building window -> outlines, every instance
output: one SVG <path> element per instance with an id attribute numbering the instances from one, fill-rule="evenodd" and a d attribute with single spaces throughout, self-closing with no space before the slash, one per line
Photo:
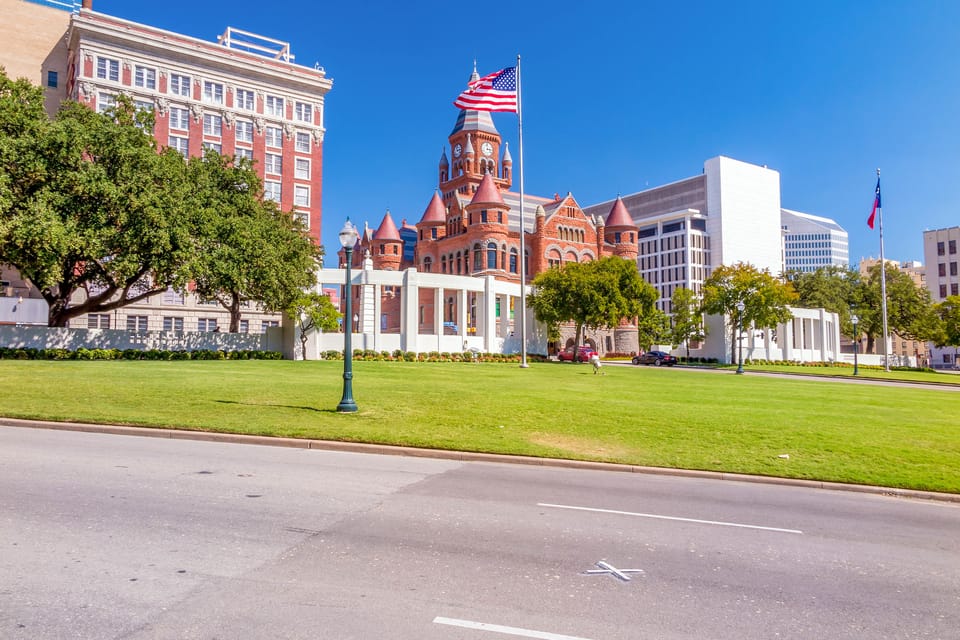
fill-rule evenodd
<path id="1" fill-rule="evenodd" d="M 96 78 L 103 79 L 115 82 L 119 82 L 119 74 L 120 64 L 118 60 L 102 57 L 98 57 L 97 61 Z"/>
<path id="2" fill-rule="evenodd" d="M 487 269 L 497 269 L 497 249 L 496 244 L 491 242 L 487 246 Z"/>
<path id="3" fill-rule="evenodd" d="M 218 154 L 222 154 L 222 147 L 220 143 L 217 143 L 205 141 L 202 146 L 205 151 L 210 150 L 214 151 Z"/>
<path id="4" fill-rule="evenodd" d="M 170 136 L 168 146 L 177 150 L 185 157 L 189 155 L 189 139 L 184 137 Z"/>
<path id="5" fill-rule="evenodd" d="M 217 322 L 217 318 L 198 318 L 198 332 L 216 332 L 218 329 Z"/>
<path id="6" fill-rule="evenodd" d="M 951 262 L 950 265 L 950 276 L 954 276 L 958 275 L 958 263 L 956 262 Z"/>
<path id="7" fill-rule="evenodd" d="M 282 129 L 278 127 L 268 127 L 265 128 L 265 142 L 267 146 L 276 147 L 282 147 Z"/>
<path id="8" fill-rule="evenodd" d="M 295 148 L 298 153 L 310 153 L 311 150 L 310 145 L 310 133 L 297 132 L 295 138 Z"/>
<path id="9" fill-rule="evenodd" d="M 235 138 L 237 142 L 253 143 L 253 122 L 238 120 L 235 124 Z"/>
<path id="10" fill-rule="evenodd" d="M 171 331 L 184 332 L 184 321 L 183 317 L 169 316 L 163 316 L 163 331 Z"/>
<path id="11" fill-rule="evenodd" d="M 300 121 L 312 123 L 313 117 L 312 105 L 307 103 L 297 102 L 295 104 L 295 118 Z"/>
<path id="12" fill-rule="evenodd" d="M 203 86 L 203 94 L 202 98 L 204 102 L 214 104 L 222 105 L 224 102 L 224 89 L 223 84 L 210 81 L 204 81 Z"/>
<path id="13" fill-rule="evenodd" d="M 937 255 L 940 256 L 944 256 L 945 254 L 945 243 L 941 241 L 937 243 Z"/>
<path id="14" fill-rule="evenodd" d="M 951 292 L 951 296 L 957 296 L 960 292 L 960 287 L 958 287 L 958 283 L 952 283 L 950 286 Z"/>
<path id="15" fill-rule="evenodd" d="M 222 117 L 218 115 L 208 114 L 204 114 L 203 119 L 203 129 L 204 135 L 219 137 L 222 135 Z"/>
<path id="16" fill-rule="evenodd" d="M 143 332 L 147 331 L 148 321 L 148 316 L 144 315 L 131 315 L 126 317 L 126 327 L 127 331 L 136 332 Z"/>
<path id="17" fill-rule="evenodd" d="M 264 200 L 271 200 L 279 203 L 281 200 L 281 183 L 276 181 L 264 181 Z"/>
<path id="18" fill-rule="evenodd" d="M 307 212 L 299 211 L 295 211 L 293 215 L 303 228 L 304 229 L 309 230 L 310 226 L 309 215 Z"/>
<path id="19" fill-rule="evenodd" d="M 310 179 L 310 160 L 302 158 L 295 158 L 295 178 L 299 179 L 308 180 Z"/>
<path id="20" fill-rule="evenodd" d="M 57 88 L 58 84 L 58 71 L 47 71 L 47 79 L 46 86 L 50 88 Z"/>
<path id="21" fill-rule="evenodd" d="M 282 174 L 282 156 L 277 154 L 271 154 L 267 153 L 265 156 L 265 170 L 267 173 L 278 174 Z"/>
<path id="22" fill-rule="evenodd" d="M 181 74 L 171 73 L 169 77 L 169 91 L 171 94 L 188 97 L 191 97 L 191 79 L 189 76 Z"/>
<path id="23" fill-rule="evenodd" d="M 432 259 L 429 257 L 425 257 L 423 261 L 422 266 L 424 272 L 430 273 L 432 269 Z"/>
<path id="24" fill-rule="evenodd" d="M 169 125 L 171 129 L 186 130 L 189 128 L 189 112 L 187 108 L 170 107 L 169 112 Z"/>
<path id="25" fill-rule="evenodd" d="M 235 104 L 236 108 L 253 111 L 255 107 L 254 96 L 253 90 L 237 88 L 235 91 Z"/>
<path id="26" fill-rule="evenodd" d="M 956 240 L 949 240 L 949 254 L 953 255 L 957 253 L 957 244 Z"/>
<path id="27" fill-rule="evenodd" d="M 509 269 L 510 273 L 518 273 L 518 254 L 516 249 L 511 249 L 509 257 Z"/>
<path id="28" fill-rule="evenodd" d="M 163 304 L 170 305 L 185 305 L 185 297 L 183 293 L 178 291 L 171 287 L 168 287 L 163 296 Z"/>
<path id="29" fill-rule="evenodd" d="M 269 95 L 267 95 L 265 99 L 265 113 L 268 115 L 280 117 L 284 117 L 284 99 L 280 97 Z"/>
<path id="30" fill-rule="evenodd" d="M 263 320 L 261 323 L 261 332 L 266 333 L 268 329 L 272 327 L 279 327 L 279 321 L 275 320 Z"/>
<path id="31" fill-rule="evenodd" d="M 87 329 L 110 329 L 110 314 L 87 314 Z"/>
<path id="32" fill-rule="evenodd" d="M 947 288 L 946 284 L 942 284 L 940 285 L 939 286 L 939 296 L 942 300 L 943 299 L 947 297 Z"/>
<path id="33" fill-rule="evenodd" d="M 134 75 L 134 86 L 152 90 L 156 90 L 156 70 L 152 68 L 138 65 L 136 65 Z"/>
<path id="34" fill-rule="evenodd" d="M 245 158 L 251 161 L 253 158 L 252 149 L 242 148 L 235 148 L 235 154 L 237 158 Z"/>
<path id="35" fill-rule="evenodd" d="M 310 190 L 308 186 L 300 185 L 294 185 L 294 204 L 297 206 L 306 207 L 310 207 Z"/>
<path id="36" fill-rule="evenodd" d="M 98 93 L 97 104 L 97 113 L 103 113 L 107 110 L 115 106 L 116 102 L 116 97 L 110 94 L 101 92 L 102 93 Z"/>
<path id="37" fill-rule="evenodd" d="M 244 334 L 249 333 L 249 320 L 241 319 L 239 322 L 239 332 Z"/>

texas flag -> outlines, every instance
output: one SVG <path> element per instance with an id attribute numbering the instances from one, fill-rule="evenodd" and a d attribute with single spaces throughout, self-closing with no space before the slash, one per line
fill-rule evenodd
<path id="1" fill-rule="evenodd" d="M 867 222 L 870 229 L 874 229 L 875 218 L 877 213 L 881 208 L 881 197 L 880 180 L 878 179 L 875 191 L 875 198 L 872 210 Z"/>

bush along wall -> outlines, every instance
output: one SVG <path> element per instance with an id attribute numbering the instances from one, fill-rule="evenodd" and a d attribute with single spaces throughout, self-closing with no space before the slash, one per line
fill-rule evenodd
<path id="1" fill-rule="evenodd" d="M 92 349 L 80 348 L 74 351 L 58 348 L 44 349 L 0 347 L 0 359 L 15 360 L 159 360 L 163 361 L 178 360 L 277 360 L 282 359 L 282 353 L 275 351 L 221 351 L 207 350 L 187 351 L 119 349 Z"/>

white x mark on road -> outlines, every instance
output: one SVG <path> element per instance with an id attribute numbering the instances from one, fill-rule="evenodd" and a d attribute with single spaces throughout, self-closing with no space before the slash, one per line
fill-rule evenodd
<path id="1" fill-rule="evenodd" d="M 631 573 L 643 573 L 643 569 L 618 569 L 612 565 L 602 560 L 595 563 L 601 569 L 587 570 L 585 573 L 589 575 L 608 574 L 623 581 L 629 581 L 632 579 L 626 574 Z"/>

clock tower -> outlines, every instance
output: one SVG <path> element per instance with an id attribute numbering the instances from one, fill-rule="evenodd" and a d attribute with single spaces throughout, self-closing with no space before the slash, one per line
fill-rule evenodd
<path id="1" fill-rule="evenodd" d="M 490 112 L 473 110 L 461 110 L 454 127 L 448 138 L 451 156 L 447 172 L 441 167 L 439 188 L 443 202 L 447 206 L 451 205 L 458 195 L 461 199 L 471 199 L 476 192 L 483 177 L 489 173 L 501 191 L 508 191 L 511 185 L 511 163 L 508 152 L 504 158 L 500 149 L 504 146 L 501 136 L 494 125 Z M 471 77 L 471 82 L 480 78 L 475 68 Z"/>

